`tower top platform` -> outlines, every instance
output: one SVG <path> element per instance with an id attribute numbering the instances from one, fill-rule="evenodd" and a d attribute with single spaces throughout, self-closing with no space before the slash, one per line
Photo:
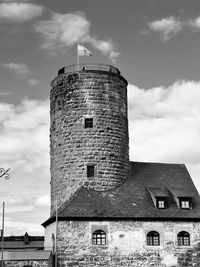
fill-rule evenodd
<path id="1" fill-rule="evenodd" d="M 119 69 L 111 65 L 103 64 L 84 63 L 83 63 L 79 64 L 75 64 L 63 67 L 62 68 L 58 70 L 58 75 L 67 73 L 77 71 L 102 71 L 109 72 L 120 75 L 120 73 Z"/>

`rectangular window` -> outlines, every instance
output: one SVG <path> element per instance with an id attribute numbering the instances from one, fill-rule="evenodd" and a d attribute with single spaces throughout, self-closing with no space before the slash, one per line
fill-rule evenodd
<path id="1" fill-rule="evenodd" d="M 182 198 L 178 199 L 180 200 L 180 208 L 183 209 L 190 209 L 191 207 L 191 199 L 187 198 Z"/>
<path id="2" fill-rule="evenodd" d="M 87 177 L 94 177 L 94 176 L 95 172 L 94 174 L 95 169 L 94 165 L 90 165 L 88 166 L 87 167 Z"/>
<path id="3" fill-rule="evenodd" d="M 157 208 L 160 209 L 165 209 L 166 207 L 166 200 L 163 198 L 160 197 L 156 199 Z"/>
<path id="4" fill-rule="evenodd" d="M 189 209 L 190 208 L 190 204 L 189 201 L 181 201 L 181 208 L 185 209 Z"/>
<path id="5" fill-rule="evenodd" d="M 164 204 L 164 200 L 159 200 L 158 203 L 158 207 L 161 208 L 165 208 Z"/>
<path id="6" fill-rule="evenodd" d="M 85 118 L 85 128 L 93 128 L 93 118 Z"/>
<path id="7" fill-rule="evenodd" d="M 147 239 L 147 245 L 154 246 L 158 246 L 159 244 L 159 237 L 155 236 L 154 237 L 148 236 Z"/>

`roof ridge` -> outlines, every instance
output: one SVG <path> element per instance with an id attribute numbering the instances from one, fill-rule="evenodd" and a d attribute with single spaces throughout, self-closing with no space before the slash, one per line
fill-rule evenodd
<path id="1" fill-rule="evenodd" d="M 137 163 L 146 164 L 154 164 L 159 165 L 157 164 L 162 165 L 181 165 L 185 166 L 185 163 L 176 163 L 162 162 L 153 162 L 149 161 L 151 162 L 143 161 L 129 161 L 129 163 L 134 163 L 132 164 L 136 163 L 137 165 Z"/>

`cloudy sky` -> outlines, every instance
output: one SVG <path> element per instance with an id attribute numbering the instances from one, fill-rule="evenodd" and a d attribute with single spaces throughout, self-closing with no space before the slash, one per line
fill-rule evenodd
<path id="1" fill-rule="evenodd" d="M 50 179 L 49 166 L 49 83 L 56 75 L 57 70 L 64 66 L 76 63 L 76 47 L 77 43 L 84 45 L 93 53 L 93 57 L 81 57 L 80 62 L 102 63 L 115 65 L 119 68 L 122 74 L 128 81 L 130 149 L 130 159 L 137 161 L 160 162 L 185 163 L 195 184 L 200 192 L 200 57 L 200 0 L 127 0 L 123 1 L 109 0 L 94 1 L 90 0 L 0 0 L 0 137 L 0 167 L 6 169 L 11 168 L 10 173 L 11 178 L 7 181 L 2 177 L 0 181 L 0 203 L 6 201 L 6 235 L 15 235 L 24 234 L 26 230 L 30 235 L 37 234 L 43 234 L 43 229 L 40 224 L 49 217 L 49 183 Z"/>

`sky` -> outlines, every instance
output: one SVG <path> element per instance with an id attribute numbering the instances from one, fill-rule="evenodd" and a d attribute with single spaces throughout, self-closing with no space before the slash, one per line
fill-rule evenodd
<path id="1" fill-rule="evenodd" d="M 200 50 L 200 0 L 127 0 L 123 1 L 109 0 L 96 1 L 92 0 L 0 0 L 0 168 L 9 169 L 10 179 L 0 178 L 0 211 L 4 200 L 5 204 L 5 235 L 23 235 L 26 231 L 31 235 L 44 235 L 44 230 L 41 224 L 50 216 L 49 201 L 50 190 L 49 151 L 49 100 L 50 82 L 56 75 L 59 68 L 77 63 L 77 43 L 83 45 L 93 53 L 91 57 L 80 57 L 80 63 L 101 63 L 117 66 L 128 82 L 128 101 L 130 152 L 130 160 L 136 161 L 176 163 L 185 163 L 199 193 L 200 191 Z"/>

